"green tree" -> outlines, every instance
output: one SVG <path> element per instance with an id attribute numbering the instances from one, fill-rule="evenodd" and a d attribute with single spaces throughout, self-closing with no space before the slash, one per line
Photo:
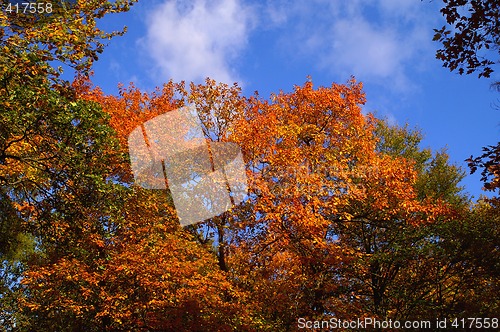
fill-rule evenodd
<path id="1" fill-rule="evenodd" d="M 465 177 L 465 171 L 458 166 L 449 164 L 449 157 L 445 150 L 433 154 L 429 148 L 422 149 L 420 146 L 424 135 L 418 129 L 410 129 L 407 124 L 403 127 L 395 126 L 391 126 L 385 121 L 378 121 L 375 129 L 375 133 L 378 138 L 377 149 L 380 152 L 395 157 L 402 157 L 414 161 L 416 169 L 419 175 L 416 184 L 418 196 L 420 200 L 431 199 L 441 199 L 449 203 L 453 203 L 459 205 L 467 205 L 469 200 L 463 188 L 459 185 L 461 180 Z"/>
<path id="2" fill-rule="evenodd" d="M 494 207 L 481 200 L 477 205 L 471 205 L 470 200 L 459 184 L 466 174 L 459 167 L 449 164 L 447 155 L 443 150 L 433 155 L 428 149 L 420 150 L 418 146 L 422 138 L 420 132 L 396 127 L 391 127 L 381 121 L 376 128 L 380 139 L 378 147 L 380 151 L 394 155 L 402 155 L 415 161 L 419 174 L 416 184 L 419 199 L 443 200 L 452 206 L 454 212 L 448 218 L 439 220 L 431 224 L 401 234 L 403 241 L 397 242 L 396 251 L 391 253 L 391 260 L 400 255 L 405 264 L 405 270 L 394 279 L 393 288 L 389 289 L 387 295 L 392 301 L 391 311 L 400 319 L 424 319 L 457 317 L 464 318 L 480 314 L 484 317 L 493 316 L 498 307 L 498 302 L 493 294 L 498 292 L 498 272 L 499 251 L 498 222 Z"/>
<path id="3" fill-rule="evenodd" d="M 424 136 L 417 130 L 410 130 L 407 125 L 403 127 L 388 125 L 386 121 L 378 120 L 374 130 L 377 140 L 376 152 L 396 160 L 405 160 L 415 172 L 415 181 L 407 183 L 407 191 L 414 191 L 414 198 L 422 205 L 407 216 L 401 212 L 386 216 L 375 213 L 370 200 L 351 203 L 354 207 L 352 224 L 344 227 L 340 234 L 351 247 L 364 252 L 356 266 L 369 266 L 366 275 L 357 275 L 354 280 L 359 280 L 358 288 L 360 292 L 370 295 L 365 303 L 366 310 L 372 314 L 382 318 L 400 319 L 423 318 L 433 318 L 431 311 L 419 316 L 421 309 L 429 307 L 431 302 L 424 301 L 428 294 L 434 293 L 432 287 L 421 280 L 428 276 L 435 258 L 431 248 L 434 240 L 440 236 L 436 230 L 443 224 L 453 220 L 454 214 L 465 209 L 468 205 L 468 199 L 458 184 L 464 176 L 464 172 L 457 167 L 448 163 L 448 157 L 444 151 L 433 154 L 431 150 L 419 147 Z M 433 201 L 442 210 L 437 213 L 432 211 Z M 419 223 L 411 220 L 416 217 Z M 408 201 L 401 204 L 412 204 Z"/>

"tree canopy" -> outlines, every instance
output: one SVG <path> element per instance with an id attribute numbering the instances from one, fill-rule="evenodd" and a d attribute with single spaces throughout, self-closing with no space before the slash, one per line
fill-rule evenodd
<path id="1" fill-rule="evenodd" d="M 134 1 L 78 1 L 64 4 L 57 2 L 51 15 L 33 16 L 1 13 L 0 160 L 0 322 L 7 331 L 299 331 L 298 319 L 315 320 L 374 318 L 382 320 L 430 320 L 441 318 L 495 317 L 499 309 L 498 213 L 494 206 L 484 200 L 472 205 L 459 185 L 464 171 L 449 162 L 446 152 L 421 148 L 422 133 L 407 126 L 397 127 L 362 111 L 365 98 L 362 84 L 355 80 L 318 87 L 309 79 L 289 92 L 280 91 L 268 97 L 243 95 L 240 85 L 229 85 L 208 79 L 202 84 L 169 81 L 151 93 L 132 86 L 121 86 L 118 95 L 107 95 L 91 82 L 90 67 L 104 47 L 103 39 L 120 34 L 100 32 L 94 21 L 110 13 L 126 11 Z M 206 143 L 236 143 L 242 151 L 249 188 L 246 199 L 222 214 L 193 225 L 181 227 L 170 190 L 144 189 L 135 183 L 130 161 L 128 138 L 132 131 L 147 121 L 190 104 L 197 110 Z M 63 80 L 58 65 L 75 72 L 74 81 Z"/>

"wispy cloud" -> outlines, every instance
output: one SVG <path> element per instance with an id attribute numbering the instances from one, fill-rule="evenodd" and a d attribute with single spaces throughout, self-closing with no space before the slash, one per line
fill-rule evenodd
<path id="1" fill-rule="evenodd" d="M 331 25 L 329 29 L 329 45 L 320 62 L 324 67 L 330 67 L 339 72 L 345 72 L 349 71 L 364 80 L 384 82 L 390 79 L 395 89 L 404 90 L 408 88 L 414 88 L 410 77 L 409 69 L 413 70 L 421 64 L 424 54 L 433 54 L 430 50 L 431 38 L 431 30 L 426 31 L 425 18 L 421 15 L 423 5 L 416 2 L 406 1 L 380 0 L 371 3 L 371 8 L 358 2 L 351 3 L 355 8 L 350 11 L 348 15 L 338 16 Z"/>
<path id="2" fill-rule="evenodd" d="M 403 60 L 408 57 L 410 53 L 407 49 L 401 48 L 398 42 L 398 36 L 391 30 L 375 27 L 365 20 L 360 17 L 356 18 L 340 19 L 335 22 L 331 28 L 328 44 L 326 47 L 328 52 L 324 53 L 320 63 L 324 66 L 331 66 L 337 71 L 348 71 L 352 73 L 358 73 L 368 77 L 386 78 L 390 75 L 398 74 Z"/>
<path id="3" fill-rule="evenodd" d="M 191 1 L 164 1 L 150 12 L 147 18 L 147 35 L 141 42 L 155 63 L 163 81 L 170 79 L 192 81 L 200 81 L 208 76 L 219 81 L 230 83 L 238 80 L 238 74 L 234 68 L 234 61 L 245 47 L 252 24 L 252 12 L 239 0 L 220 0 L 216 1 L 202 0 L 193 0 Z"/>
<path id="4" fill-rule="evenodd" d="M 435 16 L 427 17 L 425 13 L 429 4 L 411 0 L 363 0 L 341 1 L 312 0 L 305 2 L 295 2 L 291 5 L 280 1 L 268 1 L 267 12 L 274 14 L 274 22 L 284 24 L 288 27 L 280 38 L 280 44 L 299 51 L 294 53 L 296 57 L 308 57 L 317 69 L 328 71 L 336 76 L 346 77 L 353 75 L 364 81 L 383 82 L 390 78 L 396 89 L 404 89 L 412 84 L 408 70 L 418 68 L 422 61 L 422 54 L 432 54 L 431 31 L 429 22 Z"/>
<path id="5" fill-rule="evenodd" d="M 337 81 L 345 81 L 352 75 L 364 83 L 369 103 L 365 107 L 366 112 L 376 112 L 378 116 L 388 117 L 394 124 L 401 115 L 407 100 L 420 93 L 422 87 L 418 77 L 433 64 L 435 46 L 432 42 L 432 28 L 439 26 L 439 4 L 410 0 L 358 0 L 342 1 L 320 0 L 299 1 L 269 0 L 258 6 L 259 18 L 262 22 L 254 33 L 272 33 L 275 39 L 276 52 L 287 57 L 287 62 L 297 64 L 296 68 L 305 69 L 311 73 L 320 72 Z"/>
<path id="6" fill-rule="evenodd" d="M 156 77 L 163 82 L 171 78 L 175 80 L 202 81 L 206 76 L 229 83 L 244 80 L 238 72 L 238 61 L 248 47 L 258 47 L 258 45 L 248 45 L 250 38 L 259 34 L 270 34 L 275 38 L 276 52 L 287 57 L 286 61 L 298 61 L 319 70 L 331 73 L 333 77 L 348 78 L 351 74 L 363 81 L 381 85 L 391 84 L 394 91 L 406 91 L 416 89 L 411 78 L 412 71 L 424 65 L 423 55 L 433 55 L 429 20 L 435 19 L 425 15 L 430 4 L 412 0 L 362 0 L 340 1 L 321 0 L 299 1 L 271 0 L 256 3 L 249 0 L 193 0 L 187 1 L 163 0 L 151 9 L 145 21 L 147 25 L 147 35 L 140 43 L 153 61 Z"/>

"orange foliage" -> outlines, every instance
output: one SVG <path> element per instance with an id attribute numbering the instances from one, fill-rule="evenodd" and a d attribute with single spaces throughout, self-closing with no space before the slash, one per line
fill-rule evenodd
<path id="1" fill-rule="evenodd" d="M 199 113 L 207 140 L 236 142 L 244 153 L 250 190 L 246 202 L 197 227 L 180 228 L 168 193 L 143 190 L 132 186 L 115 195 L 119 202 L 106 218 L 109 222 L 102 234 L 88 231 L 71 244 L 96 255 L 78 253 L 73 256 L 58 257 L 27 272 L 23 283 L 31 288 L 32 297 L 25 299 L 25 307 L 49 319 L 57 312 L 63 312 L 73 319 L 87 320 L 106 329 L 215 330 L 294 330 L 298 317 L 317 319 L 386 316 L 387 291 L 403 270 L 398 260 L 384 260 L 398 240 L 405 242 L 404 234 L 417 230 L 421 226 L 449 216 L 449 208 L 442 202 L 418 201 L 415 187 L 417 176 L 413 161 L 377 152 L 373 116 L 362 114 L 361 107 L 365 100 L 361 84 L 351 80 L 345 85 L 315 88 L 310 81 L 288 93 L 281 92 L 267 101 L 256 96 L 245 99 L 236 85 L 232 87 L 209 80 L 203 85 L 191 85 L 188 92 L 182 84 L 169 83 L 149 95 L 132 86 L 121 90 L 119 96 L 106 96 L 83 79 L 74 83 L 80 97 L 99 103 L 110 116 L 109 124 L 114 128 L 125 154 L 128 135 L 135 127 L 160 114 L 193 102 Z M 123 183 L 132 184 L 130 165 L 121 162 L 113 167 Z"/>

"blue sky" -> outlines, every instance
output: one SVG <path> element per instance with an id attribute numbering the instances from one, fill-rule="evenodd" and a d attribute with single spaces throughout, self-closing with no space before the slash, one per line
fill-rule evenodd
<path id="1" fill-rule="evenodd" d="M 416 0 L 325 0 L 294 1 L 276 0 L 260 1 L 238 0 L 201 0 L 183 1 L 161 0 L 140 0 L 129 12 L 108 17 L 101 21 L 101 28 L 108 30 L 128 26 L 128 31 L 124 36 L 113 39 L 95 66 L 93 81 L 107 93 L 116 94 L 118 83 L 134 82 L 140 89 L 151 90 L 169 80 L 202 82 L 206 76 L 228 83 L 238 82 L 243 88 L 245 95 L 250 95 L 257 89 L 263 97 L 280 90 L 291 91 L 294 85 L 302 85 L 310 75 L 315 85 L 329 86 L 332 82 L 344 83 L 352 76 L 363 83 L 367 98 L 366 111 L 389 119 L 392 123 L 420 128 L 425 136 L 422 146 L 438 150 L 446 147 L 453 162 L 463 167 L 468 172 L 464 160 L 472 154 L 479 155 L 483 146 L 497 143 L 500 130 L 500 94 L 489 87 L 492 82 L 500 79 L 496 72 L 491 79 L 478 79 L 474 76 L 462 76 L 448 71 L 434 56 L 439 44 L 432 41 L 433 29 L 441 27 L 445 22 L 439 11 L 442 1 Z M 463 180 L 466 190 L 477 199 L 482 192 L 478 173 Z"/>

